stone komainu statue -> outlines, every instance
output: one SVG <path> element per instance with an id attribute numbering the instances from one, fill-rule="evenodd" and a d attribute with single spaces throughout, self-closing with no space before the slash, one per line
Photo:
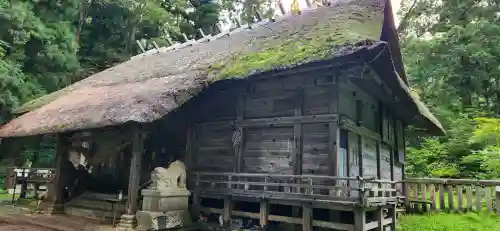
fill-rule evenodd
<path id="1" fill-rule="evenodd" d="M 167 188 L 175 188 L 186 189 L 186 172 L 187 170 L 185 165 L 181 160 L 176 160 L 169 165 L 168 168 L 158 167 L 153 170 L 151 174 L 151 183 L 150 188 L 160 189 Z"/>

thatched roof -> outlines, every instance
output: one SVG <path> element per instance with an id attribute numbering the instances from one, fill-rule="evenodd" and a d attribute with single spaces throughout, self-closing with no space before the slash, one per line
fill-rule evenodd
<path id="1" fill-rule="evenodd" d="M 384 21 L 384 11 L 386 0 L 340 0 L 330 7 L 323 7 L 305 12 L 297 16 L 284 17 L 274 22 L 260 22 L 249 27 L 240 28 L 230 33 L 216 36 L 210 41 L 199 42 L 189 46 L 133 59 L 96 74 L 56 92 L 50 94 L 23 105 L 18 111 L 26 113 L 0 128 L 0 137 L 10 137 L 62 132 L 116 125 L 132 122 L 146 123 L 159 119 L 178 107 L 206 86 L 218 80 L 230 78 L 242 78 L 266 71 L 284 69 L 319 60 L 324 60 L 355 53 L 369 45 L 375 44 L 380 40 Z M 431 123 L 425 126 L 442 128 L 437 120 L 430 113 L 420 116 L 433 118 Z"/>

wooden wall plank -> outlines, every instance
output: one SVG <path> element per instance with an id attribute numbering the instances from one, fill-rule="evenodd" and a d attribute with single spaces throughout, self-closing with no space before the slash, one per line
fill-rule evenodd
<path id="1" fill-rule="evenodd" d="M 302 172 L 304 174 L 311 174 L 328 175 L 329 173 L 329 154 L 330 149 L 328 145 L 329 141 L 329 123 L 319 123 L 317 124 L 303 124 L 303 149 Z"/>
<path id="2" fill-rule="evenodd" d="M 362 169 L 362 173 L 364 177 L 377 177 L 377 145 L 376 141 L 367 137 L 362 137 Z M 383 170 L 384 172 L 384 167 L 382 167 L 382 176 L 384 175 Z M 382 163 L 381 164 L 382 166 L 386 166 L 388 164 Z"/>
<path id="3" fill-rule="evenodd" d="M 206 93 L 203 97 L 203 99 L 199 98 L 199 103 L 197 103 L 196 112 L 195 117 L 196 121 L 202 122 L 209 121 L 232 120 L 236 117 L 237 97 L 236 95 L 238 91 L 232 89 L 230 90 L 225 90 L 216 92 L 212 91 L 210 93 Z"/>
<path id="4" fill-rule="evenodd" d="M 276 128 L 272 127 L 264 128 L 250 128 L 246 129 L 246 138 L 242 156 L 243 162 L 243 172 L 256 173 L 272 173 L 293 174 L 294 170 L 294 166 L 292 158 L 292 149 L 294 148 L 293 139 L 294 128 L 291 126 L 289 127 L 282 127 Z M 266 136 L 258 136 L 262 133 L 266 133 Z"/>
<path id="5" fill-rule="evenodd" d="M 315 115 L 326 114 L 333 113 L 330 110 L 330 104 L 332 100 L 330 96 L 330 92 L 333 87 L 334 86 L 329 85 L 323 86 L 309 87 L 304 89 L 303 100 L 304 100 L 303 109 L 303 115 Z"/>
<path id="6" fill-rule="evenodd" d="M 233 149 L 232 137 L 233 129 L 229 128 L 222 128 L 218 126 L 207 123 L 208 124 L 201 124 L 197 130 L 196 139 L 196 151 L 195 156 L 196 160 L 195 167 L 197 171 L 209 171 L 232 172 L 236 170 L 236 164 L 237 162 L 236 155 Z"/>

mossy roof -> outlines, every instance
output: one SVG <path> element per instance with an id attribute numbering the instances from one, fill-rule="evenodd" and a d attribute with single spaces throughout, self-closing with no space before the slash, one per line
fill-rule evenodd
<path id="1" fill-rule="evenodd" d="M 243 27 L 235 30 L 228 34 L 219 35 L 210 41 L 199 42 L 183 48 L 132 59 L 82 80 L 65 88 L 32 101 L 20 107 L 17 111 L 26 113 L 0 128 L 0 137 L 22 136 L 70 131 L 116 125 L 132 122 L 146 123 L 159 119 L 178 107 L 206 86 L 216 81 L 231 78 L 243 78 L 275 69 L 285 69 L 318 60 L 324 60 L 353 53 L 366 45 L 378 42 L 381 36 L 384 19 L 385 0 L 339 0 L 336 4 L 307 11 L 299 15 L 284 17 L 273 22 L 260 22 L 249 27 Z"/>

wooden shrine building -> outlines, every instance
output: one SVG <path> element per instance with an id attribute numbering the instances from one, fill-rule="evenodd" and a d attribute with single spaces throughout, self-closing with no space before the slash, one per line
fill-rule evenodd
<path id="1" fill-rule="evenodd" d="M 88 196 L 115 198 L 116 192 L 122 191 L 127 205 L 119 207 L 122 226 L 133 226 L 134 217 L 139 205 L 141 185 L 147 182 L 153 167 L 165 166 L 173 159 L 182 159 L 188 167 L 188 188 L 192 194 L 191 212 L 195 215 L 199 212 L 221 214 L 226 222 L 237 216 L 258 220 L 255 224 L 268 227 L 280 222 L 301 226 L 304 231 L 320 228 L 340 230 L 362 230 L 394 228 L 398 181 L 403 179 L 405 148 L 404 128 L 411 125 L 433 135 L 444 134 L 442 126 L 419 100 L 412 95 L 405 75 L 390 3 L 385 0 L 340 0 L 331 5 L 305 10 L 299 15 L 283 16 L 270 20 L 266 19 L 218 34 L 148 51 L 120 64 L 22 106 L 18 111 L 24 113 L 0 128 L 0 138 L 10 138 L 47 135 L 57 135 L 56 174 L 53 189 L 49 189 L 53 208 L 72 213 L 80 208 L 95 216 L 104 210 L 105 201 L 92 208 L 81 200 L 90 200 Z"/>

